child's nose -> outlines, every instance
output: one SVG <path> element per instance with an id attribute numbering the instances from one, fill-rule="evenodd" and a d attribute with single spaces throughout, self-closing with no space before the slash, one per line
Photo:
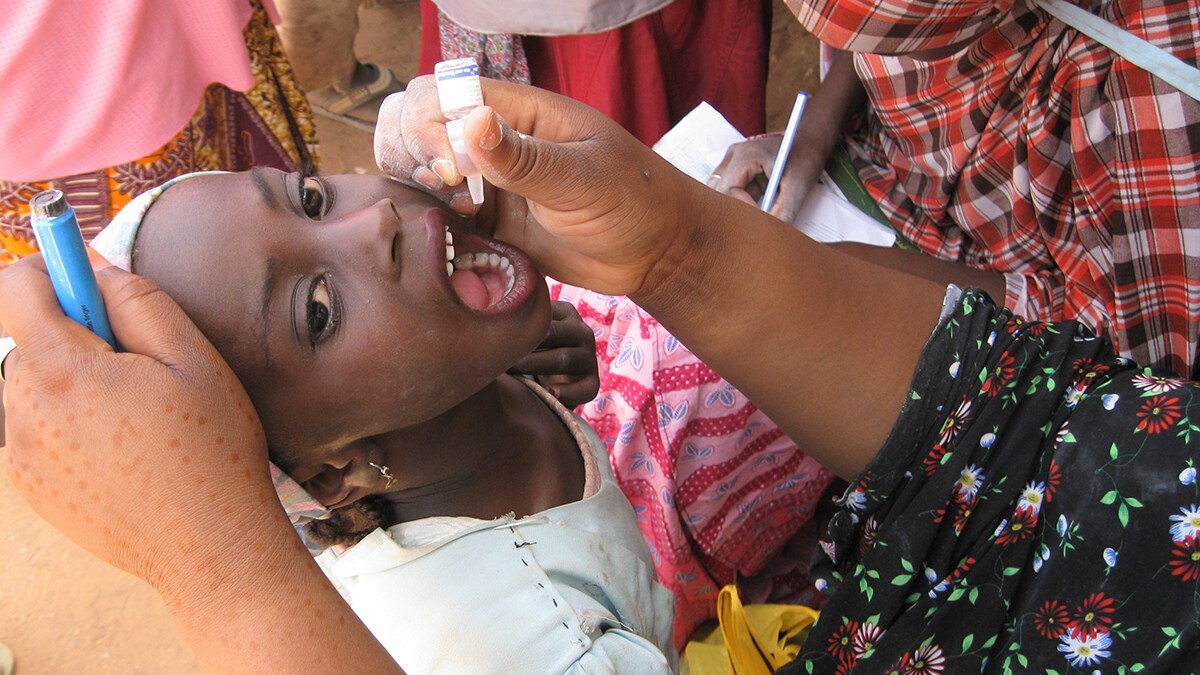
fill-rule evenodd
<path id="1" fill-rule="evenodd" d="M 400 217 L 391 199 L 385 198 L 355 213 L 345 221 L 348 231 L 344 231 L 339 234 L 348 238 L 360 256 L 386 276 L 398 274 L 402 242 Z"/>

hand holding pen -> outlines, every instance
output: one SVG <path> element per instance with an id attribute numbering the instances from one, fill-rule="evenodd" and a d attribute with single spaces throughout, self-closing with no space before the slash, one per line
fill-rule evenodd
<path id="1" fill-rule="evenodd" d="M 32 226 L 59 304 L 66 316 L 85 327 L 115 348 L 116 343 L 75 214 L 60 190 L 46 190 L 35 195 L 30 202 Z M 0 381 L 4 378 L 3 362 L 16 345 L 13 338 L 0 338 Z"/>
<path id="2" fill-rule="evenodd" d="M 806 92 L 800 92 L 797 96 L 785 131 L 754 137 L 730 147 L 725 157 L 708 181 L 709 186 L 721 192 L 755 204 L 786 222 L 792 222 L 809 188 L 816 180 L 824 161 L 823 156 L 818 163 L 812 156 L 814 150 L 801 142 L 797 144 L 798 132 L 809 96 Z"/>

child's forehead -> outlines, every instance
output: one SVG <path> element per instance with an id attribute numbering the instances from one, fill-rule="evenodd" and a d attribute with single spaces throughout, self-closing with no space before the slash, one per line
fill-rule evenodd
<path id="1" fill-rule="evenodd" d="M 249 175 L 231 174 L 201 176 L 174 184 L 157 197 L 143 215 L 135 235 L 131 259 L 132 272 L 139 273 L 139 263 L 146 263 L 150 258 L 203 255 L 204 249 L 213 246 L 214 242 L 206 240 L 205 235 L 214 232 L 244 200 L 234 188 L 238 183 L 249 179 Z M 206 242 L 206 246 L 196 246 L 201 242 Z"/>

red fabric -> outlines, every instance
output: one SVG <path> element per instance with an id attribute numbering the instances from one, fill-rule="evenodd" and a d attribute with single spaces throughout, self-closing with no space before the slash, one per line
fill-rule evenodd
<path id="1" fill-rule="evenodd" d="M 762 0 L 675 0 L 663 10 L 611 31 L 589 35 L 523 38 L 533 84 L 589 104 L 611 117 L 641 140 L 650 145 L 699 103 L 707 100 L 746 136 L 762 133 L 765 127 L 765 90 L 769 39 L 770 5 Z M 422 17 L 421 74 L 431 73 L 434 65 L 441 59 L 436 7 L 431 0 L 421 0 Z"/>
<path id="2" fill-rule="evenodd" d="M 846 139 L 860 177 L 892 224 L 929 255 L 1007 274 L 1007 307 L 1025 318 L 1040 320 L 1076 319 L 1112 338 L 1121 354 L 1141 363 L 1200 378 L 1200 104 L 1038 9 L 1010 0 L 798 0 L 792 3 L 806 28 L 835 47 L 856 49 L 855 65 L 870 99 L 870 114 Z M 1189 0 L 1078 1 L 1095 13 L 1194 66 L 1200 62 L 1200 13 Z M 993 26 L 960 52 L 934 61 L 887 53 L 938 48 L 975 33 L 989 21 Z"/>

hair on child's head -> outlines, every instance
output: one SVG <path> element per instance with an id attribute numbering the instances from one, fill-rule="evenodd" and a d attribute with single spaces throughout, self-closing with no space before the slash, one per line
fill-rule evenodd
<path id="1" fill-rule="evenodd" d="M 377 528 L 384 527 L 385 523 L 378 497 L 367 497 L 346 506 L 332 510 L 330 518 L 321 520 L 313 520 L 306 525 L 306 533 L 313 542 L 322 548 L 353 545 Z"/>

